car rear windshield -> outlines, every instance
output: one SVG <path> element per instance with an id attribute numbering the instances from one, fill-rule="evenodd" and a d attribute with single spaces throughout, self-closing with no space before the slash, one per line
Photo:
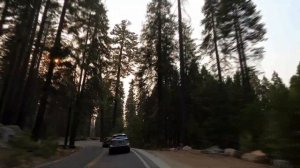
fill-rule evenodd
<path id="1" fill-rule="evenodd" d="M 126 138 L 128 137 L 125 135 L 114 135 L 113 138 L 119 137 Z"/>

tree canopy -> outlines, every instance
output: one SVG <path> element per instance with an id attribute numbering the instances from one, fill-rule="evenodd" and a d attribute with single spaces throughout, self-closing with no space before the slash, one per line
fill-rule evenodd
<path id="1" fill-rule="evenodd" d="M 192 26 L 181 11 L 185 6 L 180 0 L 173 4 L 168 0 L 152 0 L 148 3 L 145 18 L 141 32 L 131 32 L 131 22 L 125 18 L 113 27 L 109 27 L 108 10 L 103 0 L 80 0 L 76 1 L 66 0 L 59 2 L 52 0 L 32 0 L 28 1 L 10 0 L 0 0 L 0 122 L 6 125 L 17 125 L 24 130 L 30 130 L 34 140 L 46 139 L 50 137 L 65 137 L 65 146 L 75 147 L 75 140 L 86 137 L 98 137 L 102 140 L 113 133 L 126 132 L 131 140 L 133 146 L 144 148 L 161 148 L 188 145 L 200 149 L 218 145 L 223 148 L 235 148 L 245 152 L 257 149 L 265 150 L 272 158 L 289 160 L 299 166 L 299 152 L 300 128 L 298 122 L 300 118 L 300 63 L 288 86 L 283 81 L 275 71 L 271 79 L 262 76 L 257 66 L 264 56 L 264 47 L 262 43 L 266 38 L 267 31 L 260 12 L 252 0 L 205 0 L 202 10 L 204 17 L 201 22 L 204 32 L 195 32 L 200 36 L 194 38 Z M 95 128 L 91 128 L 93 119 L 97 119 Z M 173 12 L 174 7 L 178 7 L 178 15 Z M 128 81 L 129 74 L 133 78 L 129 85 Z M 200 42 L 194 39 L 202 39 Z"/>

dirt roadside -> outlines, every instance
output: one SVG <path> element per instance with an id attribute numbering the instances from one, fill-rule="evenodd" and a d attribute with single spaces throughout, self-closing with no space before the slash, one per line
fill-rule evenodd
<path id="1" fill-rule="evenodd" d="M 271 168 L 273 167 L 267 165 L 254 163 L 235 158 L 231 157 L 215 155 L 204 154 L 196 151 L 147 151 L 164 161 L 173 168 Z"/>

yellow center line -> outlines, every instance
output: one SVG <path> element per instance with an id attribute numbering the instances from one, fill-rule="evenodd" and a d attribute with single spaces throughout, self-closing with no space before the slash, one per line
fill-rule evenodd
<path id="1" fill-rule="evenodd" d="M 85 168 L 92 168 L 94 165 L 95 167 L 95 165 L 104 155 L 106 151 L 107 150 L 103 150 L 99 155 L 98 157 L 97 157 L 86 165 Z"/>

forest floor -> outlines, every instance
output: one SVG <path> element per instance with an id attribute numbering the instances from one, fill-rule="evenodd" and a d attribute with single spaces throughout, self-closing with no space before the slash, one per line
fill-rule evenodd
<path id="1" fill-rule="evenodd" d="M 19 168 L 31 168 L 37 165 L 38 165 L 52 161 L 58 160 L 70 155 L 78 151 L 81 148 L 71 149 L 64 149 L 60 147 L 58 147 L 55 154 L 49 157 L 44 158 L 46 157 L 37 156 L 30 152 L 23 151 L 19 149 L 1 149 L 0 156 L 0 167 L 6 168 L 10 167 Z"/>
<path id="2" fill-rule="evenodd" d="M 149 152 L 155 156 L 166 162 L 170 167 L 175 168 L 271 168 L 272 166 L 261 164 L 254 163 L 231 157 L 218 155 L 207 154 L 199 153 L 201 152 L 196 150 L 192 150 L 190 151 L 147 151 Z"/>

